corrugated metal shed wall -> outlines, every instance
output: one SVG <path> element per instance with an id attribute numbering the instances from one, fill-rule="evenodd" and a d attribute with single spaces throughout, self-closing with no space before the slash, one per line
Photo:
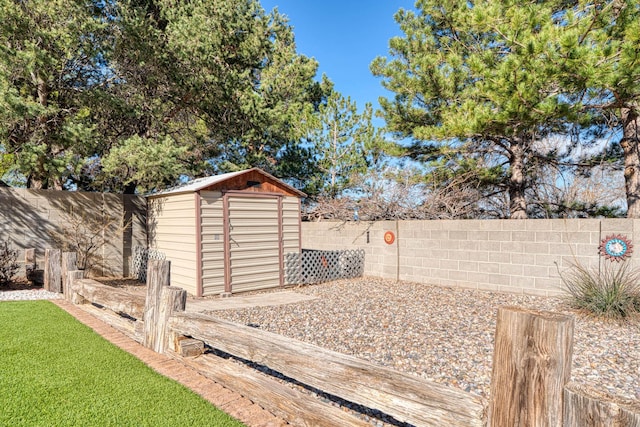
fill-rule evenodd
<path id="1" fill-rule="evenodd" d="M 285 253 L 300 251 L 300 198 L 293 196 L 280 195 L 272 193 L 261 194 L 254 192 L 241 193 L 237 191 L 224 194 L 220 191 L 202 191 L 184 194 L 170 194 L 149 199 L 149 237 L 150 247 L 165 253 L 167 258 L 172 261 L 171 272 L 172 285 L 178 286 L 197 296 L 200 285 L 204 296 L 225 293 L 225 248 L 228 252 L 228 283 L 233 293 L 279 286 L 283 284 L 282 262 Z M 228 216 L 228 230 L 225 230 L 225 202 Z"/>
<path id="2" fill-rule="evenodd" d="M 223 197 L 221 192 L 215 191 L 200 191 L 201 201 L 200 205 L 201 213 L 201 243 L 203 296 L 214 295 L 224 292 L 224 240 Z"/>
<path id="3" fill-rule="evenodd" d="M 165 253 L 166 259 L 171 260 L 171 284 L 182 288 L 193 295 L 197 293 L 196 283 L 197 261 L 195 241 L 196 237 L 195 193 L 155 198 L 149 200 L 149 207 L 150 211 L 148 231 L 150 247 Z"/>
<path id="4" fill-rule="evenodd" d="M 300 251 L 300 214 L 301 210 L 300 203 L 300 199 L 296 197 L 283 197 L 282 202 L 283 254 L 294 252 L 299 253 Z"/>
<path id="5" fill-rule="evenodd" d="M 240 292 L 280 286 L 280 261 L 281 257 L 280 250 L 279 203 L 278 197 L 261 196 L 255 197 L 228 196 L 229 224 L 229 261 L 231 288 L 232 292 Z"/>

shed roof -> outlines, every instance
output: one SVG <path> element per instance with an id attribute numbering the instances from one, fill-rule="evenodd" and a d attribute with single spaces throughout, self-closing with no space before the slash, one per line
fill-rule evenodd
<path id="1" fill-rule="evenodd" d="M 287 184 L 283 181 L 258 168 L 253 168 L 244 170 L 217 175 L 208 177 L 198 178 L 177 186 L 148 195 L 148 197 L 152 197 L 186 193 L 195 192 L 211 188 L 230 180 L 245 175 L 252 175 L 256 173 L 286 189 L 300 197 L 305 197 L 306 194 Z"/>

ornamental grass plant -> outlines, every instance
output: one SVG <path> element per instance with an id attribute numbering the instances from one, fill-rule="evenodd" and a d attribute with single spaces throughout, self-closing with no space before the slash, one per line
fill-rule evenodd
<path id="1" fill-rule="evenodd" d="M 585 311 L 598 317 L 613 319 L 627 319 L 636 316 L 640 313 L 640 270 L 630 268 L 629 262 L 603 262 L 601 268 L 589 268 L 576 261 L 563 273 L 559 271 L 564 289 L 568 294 L 570 304 L 574 307 Z"/>

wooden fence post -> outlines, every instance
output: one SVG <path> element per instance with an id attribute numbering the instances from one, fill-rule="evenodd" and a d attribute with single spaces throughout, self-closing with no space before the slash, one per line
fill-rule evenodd
<path id="1" fill-rule="evenodd" d="M 25 250 L 25 275 L 29 281 L 31 280 L 33 273 L 37 268 L 35 248 L 29 248 Z"/>
<path id="2" fill-rule="evenodd" d="M 577 426 L 584 427 L 640 427 L 640 407 L 630 407 L 626 408 L 614 402 L 609 398 L 604 398 L 592 389 L 572 383 L 565 387 L 564 394 L 564 426 L 569 427 Z"/>
<path id="3" fill-rule="evenodd" d="M 69 272 L 78 270 L 77 265 L 77 252 L 62 252 L 61 257 L 61 271 L 62 287 L 62 291 L 66 296 L 67 277 Z"/>
<path id="4" fill-rule="evenodd" d="M 61 249 L 45 249 L 44 283 L 44 289 L 53 292 L 62 292 L 61 273 Z"/>
<path id="5" fill-rule="evenodd" d="M 84 279 L 84 270 L 71 270 L 67 272 L 65 281 L 63 285 L 63 291 L 65 299 L 75 304 L 81 304 L 82 298 L 77 295 L 74 298 L 75 290 L 76 286 L 75 285 L 76 280 Z"/>
<path id="6" fill-rule="evenodd" d="M 536 426 L 541 427 L 561 427 L 563 415 L 563 393 L 565 384 L 570 380 L 574 322 L 573 317 L 556 313 L 535 311 L 514 307 L 502 307 L 498 310 L 489 407 L 489 426 L 494 427 Z"/>
<path id="7" fill-rule="evenodd" d="M 162 260 L 149 260 L 147 270 L 147 289 L 144 314 L 144 337 L 143 344 L 146 348 L 155 349 L 158 333 L 157 327 L 158 323 L 158 315 L 160 304 L 160 300 L 163 287 L 170 285 L 170 261 Z"/>
<path id="8" fill-rule="evenodd" d="M 174 312 L 185 312 L 187 294 L 186 291 L 180 288 L 168 286 L 161 289 L 160 301 L 157 313 L 156 335 L 154 350 L 159 353 L 164 353 L 169 346 L 169 343 L 173 341 L 173 336 L 169 336 L 168 325 L 169 318 Z"/>

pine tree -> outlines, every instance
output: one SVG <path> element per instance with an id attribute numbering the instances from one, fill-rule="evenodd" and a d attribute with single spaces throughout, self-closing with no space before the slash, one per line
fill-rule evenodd
<path id="1" fill-rule="evenodd" d="M 598 125 L 620 135 L 619 145 L 622 150 L 628 217 L 640 219 L 640 3 L 632 0 L 612 0 L 601 3 L 581 2 L 562 16 L 563 26 L 573 29 L 567 36 L 563 37 L 559 47 L 565 87 L 571 87 L 587 95 L 580 100 L 585 110 L 591 111 Z"/>
<path id="2" fill-rule="evenodd" d="M 317 62 L 296 53 L 292 29 L 277 11 L 266 14 L 257 1 L 225 0 L 182 2 L 178 3 L 162 0 L 121 1 L 116 24 L 122 31 L 111 61 L 113 73 L 122 83 L 111 87 L 107 94 L 117 107 L 110 110 L 116 113 L 105 125 L 116 123 L 112 146 L 121 148 L 105 154 L 105 170 L 109 176 L 117 176 L 127 170 L 133 173 L 140 168 L 115 168 L 124 151 L 131 154 L 123 158 L 135 159 L 135 153 L 147 152 L 144 147 L 152 141 L 161 141 L 167 159 L 174 159 L 173 164 L 150 162 L 137 164 L 158 165 L 158 170 L 145 176 L 157 176 L 156 186 L 164 186 L 181 174 L 196 176 L 208 173 L 223 172 L 258 166 L 281 177 L 280 159 L 286 156 L 287 148 L 294 150 L 301 137 L 300 129 L 291 125 L 300 122 L 301 113 L 311 110 L 322 94 L 314 79 Z M 126 181 L 138 184 L 131 174 Z"/>
<path id="3" fill-rule="evenodd" d="M 165 0 L 124 0 L 102 1 L 81 0 L 27 1 L 0 0 L 0 151 L 2 162 L 15 161 L 13 168 L 23 174 L 28 188 L 70 188 L 123 192 L 146 191 L 176 183 L 182 175 L 195 176 L 257 165 L 281 177 L 281 172 L 296 174 L 296 164 L 286 162 L 298 149 L 303 134 L 299 126 L 302 116 L 317 106 L 323 96 L 319 83 L 314 81 L 318 63 L 296 52 L 292 29 L 277 11 L 266 13 L 257 0 L 199 0 L 180 2 Z"/>
<path id="4" fill-rule="evenodd" d="M 68 178 L 80 168 L 85 157 L 93 153 L 97 137 L 86 102 L 107 77 L 101 73 L 103 65 L 99 52 L 106 48 L 105 23 L 99 19 L 100 3 L 93 4 L 85 1 L 24 1 L 0 0 L 0 152 L 4 158 L 15 162 L 11 168 L 23 174 L 30 188 L 62 188 Z"/>
<path id="5" fill-rule="evenodd" d="M 567 29 L 555 22 L 555 15 L 564 4 L 560 2 L 483 1 L 470 3 L 462 0 L 417 1 L 417 12 L 400 10 L 395 16 L 405 36 L 390 39 L 390 53 L 393 59 L 377 58 L 372 64 L 372 73 L 383 78 L 383 86 L 396 94 L 393 99 L 381 99 L 383 114 L 389 128 L 400 137 L 413 139 L 417 143 L 411 148 L 414 156 L 437 160 L 445 156 L 452 168 L 451 159 L 458 165 L 472 162 L 483 179 L 507 193 L 509 200 L 509 214 L 511 218 L 527 218 L 527 191 L 536 181 L 536 162 L 549 158 L 549 153 L 537 151 L 538 142 L 551 135 L 566 133 L 579 114 L 579 105 L 561 91 L 557 69 L 557 43 Z"/>
<path id="6" fill-rule="evenodd" d="M 357 103 L 333 89 L 333 85 L 324 75 L 322 85 L 328 91 L 328 95 L 323 103 L 314 111 L 307 114 L 305 121 L 308 141 L 312 144 L 313 161 L 318 171 L 315 178 L 317 192 L 328 198 L 336 198 L 348 189 L 355 190 L 360 186 L 369 168 L 381 167 L 382 158 L 393 153 L 385 153 L 384 150 L 391 150 L 392 144 L 387 142 L 382 138 L 380 130 L 372 126 L 372 105 L 367 103 L 362 113 L 358 113 Z"/>

